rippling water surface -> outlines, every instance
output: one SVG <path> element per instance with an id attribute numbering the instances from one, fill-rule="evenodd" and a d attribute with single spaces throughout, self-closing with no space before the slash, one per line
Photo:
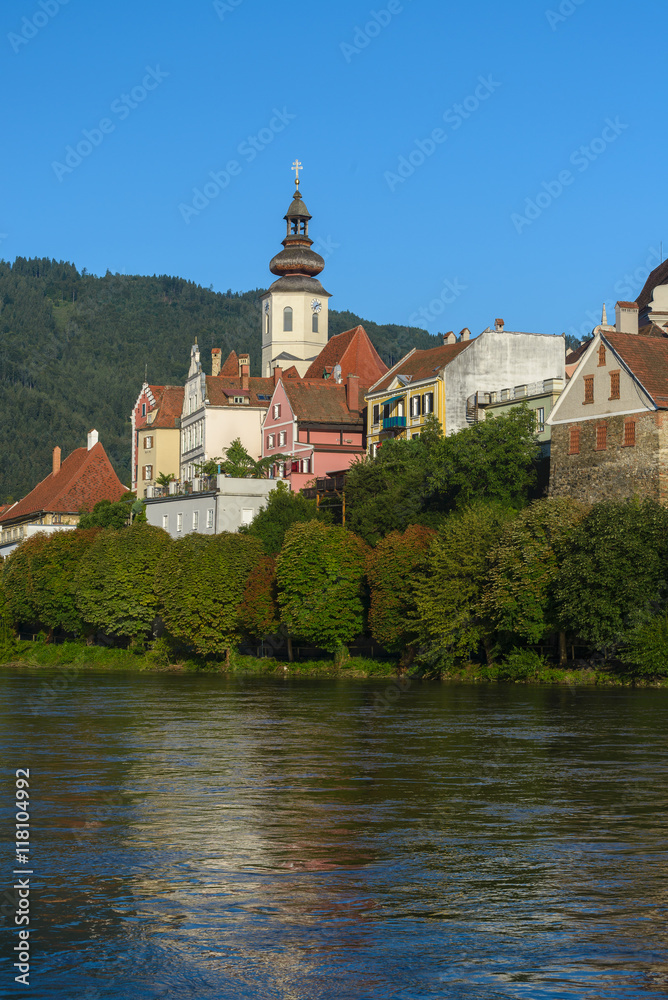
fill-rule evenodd
<path id="1" fill-rule="evenodd" d="M 374 703 L 387 685 L 369 682 L 237 680 L 208 676 L 79 675 L 33 716 L 27 701 L 58 674 L 22 669 L 1 672 L 6 806 L 16 767 L 30 767 L 33 808 L 33 987 L 12 988 L 12 972 L 2 965 L 0 995 L 51 998 L 287 998 L 293 1000 L 388 998 L 532 998 L 668 998 L 666 899 L 668 888 L 668 692 L 414 685 L 383 712 Z M 11 845 L 6 844 L 2 869 L 6 888 L 11 885 Z M 11 811 L 3 809 L 3 835 L 11 836 Z"/>

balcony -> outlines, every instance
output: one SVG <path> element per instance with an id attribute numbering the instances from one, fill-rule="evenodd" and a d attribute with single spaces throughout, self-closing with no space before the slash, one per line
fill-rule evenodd
<path id="1" fill-rule="evenodd" d="M 383 417 L 383 431 L 390 430 L 405 429 L 407 421 L 405 416 L 395 416 L 391 417 Z"/>

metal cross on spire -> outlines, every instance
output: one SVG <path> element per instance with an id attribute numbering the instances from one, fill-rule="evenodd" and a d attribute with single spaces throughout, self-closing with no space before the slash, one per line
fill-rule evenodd
<path id="1" fill-rule="evenodd" d="M 296 159 L 293 164 L 291 168 L 296 174 L 295 180 L 296 186 L 299 186 L 299 170 L 304 168 L 300 161 Z"/>

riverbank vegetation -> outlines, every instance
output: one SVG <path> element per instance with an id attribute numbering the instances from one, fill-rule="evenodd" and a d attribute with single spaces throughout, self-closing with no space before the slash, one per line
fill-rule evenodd
<path id="1" fill-rule="evenodd" d="M 354 670 L 363 675 L 389 669 L 421 677 L 498 681 L 656 683 L 668 677 L 668 510 L 652 500 L 609 501 L 590 507 L 571 499 L 535 497 L 537 466 L 531 414 L 521 409 L 445 440 L 433 425 L 416 441 L 386 443 L 375 461 L 361 461 L 349 475 L 346 524 L 336 524 L 336 510 L 277 487 L 262 515 L 245 531 L 211 536 L 192 534 L 174 542 L 163 530 L 139 521 L 124 528 L 89 528 L 29 538 L 4 562 L 1 581 L 3 659 L 30 656 L 15 637 L 26 632 L 40 635 L 44 649 L 66 637 L 90 656 L 133 657 L 142 669 L 239 669 L 301 671 Z M 350 660 L 350 647 L 366 658 L 364 667 Z M 38 658 L 64 655 L 36 650 Z"/>

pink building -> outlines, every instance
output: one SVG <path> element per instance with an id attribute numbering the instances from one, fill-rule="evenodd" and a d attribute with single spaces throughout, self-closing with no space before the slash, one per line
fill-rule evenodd
<path id="1" fill-rule="evenodd" d="M 344 383 L 331 379 L 284 378 L 280 368 L 274 368 L 275 389 L 263 424 L 262 443 L 262 456 L 281 455 L 288 457 L 286 462 L 277 462 L 273 474 L 290 482 L 292 490 L 299 491 L 315 478 L 326 476 L 330 471 L 347 469 L 355 458 L 365 453 L 365 432 L 364 389 L 360 389 L 360 377 L 349 373 Z"/>

